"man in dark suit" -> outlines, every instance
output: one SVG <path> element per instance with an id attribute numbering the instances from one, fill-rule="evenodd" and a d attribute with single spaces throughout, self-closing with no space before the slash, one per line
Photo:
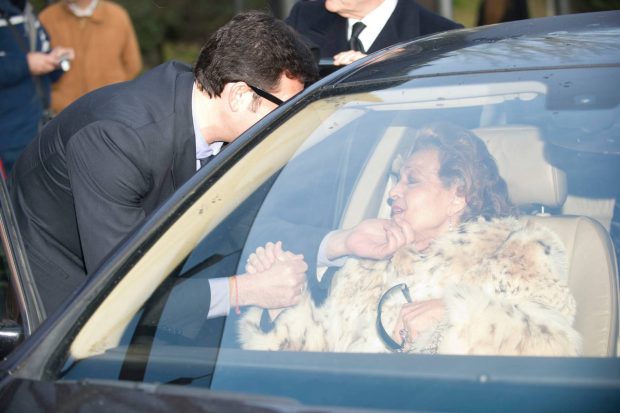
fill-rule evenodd
<path id="1" fill-rule="evenodd" d="M 171 62 L 155 68 L 134 81 L 108 86 L 85 95 L 53 119 L 23 153 L 11 175 L 11 195 L 35 280 L 48 313 L 56 308 L 99 266 L 102 261 L 137 225 L 195 173 L 205 158 L 217 154 L 223 144 L 233 141 L 245 130 L 318 77 L 317 70 L 310 50 L 286 24 L 264 13 L 248 12 L 237 16 L 215 33 L 204 45 L 193 69 L 183 63 Z M 236 280 L 220 279 L 214 292 L 213 284 L 206 301 L 220 293 L 212 302 L 225 302 L 224 308 L 215 309 L 216 316 L 228 313 L 229 294 L 238 293 L 238 304 L 253 304 L 265 307 L 291 305 L 297 302 L 305 279 L 303 260 L 299 260 L 298 271 L 279 277 L 272 274 L 256 274 Z M 270 294 L 260 294 L 268 288 Z M 240 288 L 229 292 L 229 287 Z"/>
<path id="2" fill-rule="evenodd" d="M 306 38 L 311 44 L 319 49 L 321 59 L 333 59 L 335 65 L 345 65 L 374 52 L 396 43 L 413 39 L 420 36 L 462 27 L 461 25 L 425 9 L 412 0 L 324 0 L 319 1 L 303 1 L 296 3 L 285 21 Z"/>

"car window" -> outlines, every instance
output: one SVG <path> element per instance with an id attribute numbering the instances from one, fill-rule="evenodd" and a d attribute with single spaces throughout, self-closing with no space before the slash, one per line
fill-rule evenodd
<path id="1" fill-rule="evenodd" d="M 565 282 L 578 303 L 573 325 L 583 341 L 580 356 L 615 358 L 618 328 L 616 251 L 620 219 L 617 205 L 620 147 L 616 144 L 620 131 L 619 89 L 602 80 L 619 78 L 619 68 L 557 69 L 491 73 L 402 80 L 343 90 L 336 88 L 294 113 L 219 178 L 165 234 L 109 296 L 71 344 L 61 375 L 63 379 L 105 378 L 177 384 L 296 397 L 313 404 L 321 404 L 320 396 L 304 392 L 303 379 L 294 372 L 344 373 L 359 381 L 363 371 L 395 378 L 402 374 L 429 374 L 449 371 L 455 360 L 438 355 L 420 362 L 392 352 L 388 346 L 333 348 L 322 352 L 268 351 L 248 349 L 239 329 L 251 310 L 207 320 L 204 298 L 210 278 L 244 273 L 249 255 L 267 242 L 282 241 L 283 249 L 302 254 L 309 265 L 308 277 L 323 278 L 334 264 L 321 259 L 318 246 L 330 231 L 352 227 L 366 219 L 390 217 L 389 193 L 401 177 L 398 164 L 411 150 L 418 134 L 425 126 L 448 121 L 480 137 L 495 160 L 513 202 L 518 204 L 523 222 L 546 227 L 567 249 Z M 459 354 L 456 363 L 463 363 L 464 374 L 474 374 L 475 356 Z M 362 311 L 348 323 L 365 323 L 366 331 L 376 331 L 376 317 L 365 318 Z M 303 345 L 338 333 L 334 331 L 309 331 Z M 390 300 L 405 305 L 407 296 L 394 295 Z M 316 306 L 336 287 L 326 286 Z M 262 326 L 264 313 L 254 320 L 258 329 L 274 327 Z M 351 399 L 329 403 L 363 406 Z M 550 368 L 541 374 L 561 375 L 561 369 Z M 289 324 L 291 330 L 307 321 L 300 319 Z M 292 391 L 283 388 L 284 379 L 291 380 Z M 381 267 L 380 259 L 362 268 Z M 240 380 L 238 371 L 255 374 Z M 376 315 L 376 299 L 367 312 Z M 508 294 L 512 287 L 506 284 L 500 294 Z M 504 375 L 500 362 L 490 362 Z M 514 265 L 520 265 L 520 258 L 515 256 Z M 546 306 L 534 299 L 532 305 Z"/>

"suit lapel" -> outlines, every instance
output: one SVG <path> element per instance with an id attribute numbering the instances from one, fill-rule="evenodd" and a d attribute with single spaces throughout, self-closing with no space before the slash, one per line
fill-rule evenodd
<path id="1" fill-rule="evenodd" d="M 379 34 L 367 52 L 372 53 L 399 42 L 412 39 L 416 37 L 420 36 L 420 13 L 419 8 L 416 3 L 409 0 L 399 0 L 395 9 L 383 29 Z"/>
<path id="2" fill-rule="evenodd" d="M 310 41 L 314 42 L 320 46 L 320 54 L 322 58 L 332 58 L 335 54 L 348 49 L 347 32 L 347 20 L 334 13 L 328 12 L 322 9 L 319 21 L 309 27 L 307 35 Z"/>
<path id="3" fill-rule="evenodd" d="M 347 39 L 347 20 L 339 16 L 338 15 L 335 24 L 331 25 L 324 35 L 327 40 L 326 44 L 329 44 L 328 50 L 329 58 L 342 51 L 349 50 L 349 45 Z"/>

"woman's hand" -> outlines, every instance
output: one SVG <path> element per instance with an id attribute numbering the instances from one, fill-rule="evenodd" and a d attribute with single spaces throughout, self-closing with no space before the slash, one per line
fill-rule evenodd
<path id="1" fill-rule="evenodd" d="M 445 314 L 445 305 L 442 299 L 433 299 L 412 303 L 404 304 L 401 309 L 399 316 L 392 334 L 392 338 L 400 344 L 404 339 L 406 341 L 405 346 L 409 343 L 411 343 L 421 334 L 435 328 L 442 320 Z"/>
<path id="2" fill-rule="evenodd" d="M 364 258 L 379 259 L 384 259 L 391 256 L 401 247 L 414 241 L 414 234 L 412 229 L 408 223 L 384 219 L 369 219 L 362 222 L 350 230 L 344 230 L 333 233 L 327 241 L 326 254 L 329 259 L 335 259 L 342 256 L 353 255 Z"/>

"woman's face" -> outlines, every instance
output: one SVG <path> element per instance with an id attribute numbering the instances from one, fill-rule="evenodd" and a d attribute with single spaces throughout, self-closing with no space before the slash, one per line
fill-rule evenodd
<path id="1" fill-rule="evenodd" d="M 410 225 L 414 232 L 416 244 L 424 240 L 432 240 L 448 230 L 451 223 L 457 225 L 465 205 L 464 199 L 457 195 L 456 186 L 448 188 L 444 187 L 438 175 L 440 166 L 438 150 L 432 149 L 423 149 L 412 154 L 406 161 L 400 171 L 398 182 L 390 191 L 392 219 L 397 222 L 404 221 Z"/>

